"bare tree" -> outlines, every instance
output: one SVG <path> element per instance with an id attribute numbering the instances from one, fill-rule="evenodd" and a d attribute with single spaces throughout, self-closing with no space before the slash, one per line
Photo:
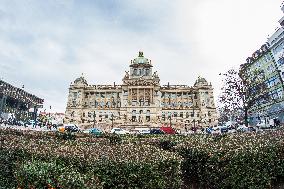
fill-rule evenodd
<path id="1" fill-rule="evenodd" d="M 262 101 L 275 101 L 269 95 L 269 89 L 265 82 L 265 77 L 264 70 L 259 69 L 253 71 L 248 74 L 243 72 L 239 72 L 233 69 L 231 69 L 224 74 L 219 74 L 224 76 L 223 80 L 223 85 L 221 94 L 219 98 L 219 102 L 220 104 L 219 108 L 220 114 L 220 118 L 225 117 L 229 118 L 234 117 L 238 120 L 243 120 L 246 126 L 248 126 L 248 115 L 250 110 L 254 107 L 254 112 L 257 112 L 258 107 Z"/>
<path id="2" fill-rule="evenodd" d="M 220 115 L 220 119 L 223 121 L 229 121 L 233 117 L 237 120 L 239 121 L 244 120 L 245 125 L 247 126 L 248 124 L 248 110 L 250 105 L 248 102 L 248 95 L 247 88 L 244 81 L 242 79 L 239 75 L 239 72 L 233 69 L 229 69 L 225 74 L 219 74 L 225 76 L 222 80 L 223 84 L 222 90 L 218 100 L 219 104 L 218 108 Z"/>

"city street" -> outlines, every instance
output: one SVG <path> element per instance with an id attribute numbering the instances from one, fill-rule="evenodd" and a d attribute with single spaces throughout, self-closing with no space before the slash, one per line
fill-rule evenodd
<path id="1" fill-rule="evenodd" d="M 1 124 L 0 127 L 2 129 L 8 128 L 13 129 L 22 130 L 26 130 L 41 131 L 54 131 L 58 130 L 52 127 L 51 130 L 46 127 L 47 126 L 42 127 L 36 126 L 38 127 L 34 127 L 30 125 L 25 127 L 25 126 L 8 125 L 5 126 L 4 124 L 3 124 Z"/>

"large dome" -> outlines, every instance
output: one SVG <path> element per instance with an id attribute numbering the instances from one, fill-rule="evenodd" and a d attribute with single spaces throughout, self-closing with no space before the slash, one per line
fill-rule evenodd
<path id="1" fill-rule="evenodd" d="M 199 76 L 194 85 L 195 86 L 201 86 L 208 85 L 208 83 L 205 78 Z"/>
<path id="2" fill-rule="evenodd" d="M 132 63 L 133 64 L 150 64 L 149 59 L 145 58 L 142 51 L 139 51 L 139 53 L 138 57 L 133 60 Z"/>
<path id="3" fill-rule="evenodd" d="M 75 78 L 74 84 L 77 85 L 88 85 L 86 79 L 82 76 L 80 77 L 76 79 Z"/>

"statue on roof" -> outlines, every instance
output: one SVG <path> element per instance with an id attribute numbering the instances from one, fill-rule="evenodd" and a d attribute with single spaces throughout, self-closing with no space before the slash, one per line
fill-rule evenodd
<path id="1" fill-rule="evenodd" d="M 143 57 L 143 52 L 141 51 L 139 51 L 139 57 Z"/>
<path id="2" fill-rule="evenodd" d="M 124 79 L 129 79 L 129 71 L 125 71 L 125 74 Z"/>
<path id="3" fill-rule="evenodd" d="M 152 76 L 152 78 L 158 78 L 158 76 L 157 71 L 155 71 Z"/>

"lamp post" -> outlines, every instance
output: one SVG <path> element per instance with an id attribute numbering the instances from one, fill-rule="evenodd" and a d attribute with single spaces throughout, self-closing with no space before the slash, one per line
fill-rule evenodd
<path id="1" fill-rule="evenodd" d="M 168 114 L 170 117 L 170 127 L 172 127 L 172 125 L 171 118 L 172 120 L 171 116 L 171 112 L 168 113 Z"/>
<path id="2" fill-rule="evenodd" d="M 196 96 L 195 92 L 194 94 L 194 98 L 192 98 L 193 108 L 193 123 L 194 133 L 196 131 L 195 120 L 195 110 L 194 99 Z"/>
<path id="3" fill-rule="evenodd" d="M 114 117 L 112 112 L 111 116 L 112 126 L 113 129 L 113 117 Z"/>
<path id="4" fill-rule="evenodd" d="M 95 127 L 95 121 L 96 123 L 95 117 L 96 119 L 96 115 L 95 110 L 93 114 L 93 119 L 94 125 Z"/>

